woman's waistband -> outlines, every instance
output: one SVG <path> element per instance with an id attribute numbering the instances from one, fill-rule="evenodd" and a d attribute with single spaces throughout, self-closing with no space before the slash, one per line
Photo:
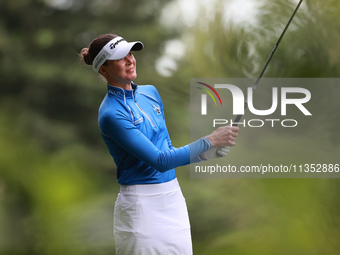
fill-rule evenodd
<path id="1" fill-rule="evenodd" d="M 148 184 L 128 185 L 121 185 L 120 189 L 120 193 L 125 194 L 155 194 L 173 191 L 179 188 L 179 184 L 177 178 L 173 180 L 165 183 L 155 184 Z"/>

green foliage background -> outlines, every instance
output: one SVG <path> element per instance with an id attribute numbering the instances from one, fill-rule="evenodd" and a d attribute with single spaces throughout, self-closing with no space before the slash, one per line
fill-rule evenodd
<path id="1" fill-rule="evenodd" d="M 80 0 L 58 1 L 28 0 L 6 1 L 0 1 L 0 193 L 0 253 L 8 255 L 21 254 L 114 254 L 112 223 L 113 206 L 119 187 L 116 181 L 116 169 L 99 134 L 97 123 L 97 110 L 106 92 L 105 83 L 90 68 L 79 62 L 78 54 L 96 35 L 114 31 L 129 40 L 142 40 L 146 49 L 136 54 L 138 71 L 137 84 L 155 84 L 163 98 L 169 131 L 175 147 L 189 143 L 189 86 L 191 77 L 256 77 L 297 2 L 261 0 L 262 5 L 257 22 L 250 20 L 244 24 L 226 24 L 223 20 L 224 6 L 229 0 L 216 0 L 209 6 L 203 0 L 197 9 L 179 8 L 179 1 L 133 0 Z M 195 254 L 252 254 L 339 254 L 340 219 L 338 215 L 340 187 L 338 179 L 190 179 L 188 167 L 180 167 L 177 172 L 189 209 Z M 339 77 L 340 2 L 335 0 L 306 0 L 266 72 L 265 77 Z M 330 100 L 320 89 L 318 107 L 331 103 L 333 107 L 319 122 L 327 124 L 314 128 L 305 142 L 314 146 L 309 152 L 320 158 L 331 148 L 335 153 L 339 153 L 339 90 L 335 89 Z M 303 140 L 291 140 L 283 134 L 263 134 L 261 139 L 246 134 L 242 137 L 241 129 L 238 148 L 230 155 L 232 161 L 248 157 L 248 162 L 256 163 L 279 143 L 299 148 Z M 177 59 L 177 66 L 169 77 L 159 76 L 154 64 L 164 54 L 167 42 L 173 39 L 181 40 L 186 46 L 186 57 Z M 287 152 L 272 156 L 283 163 L 301 155 Z M 188 24 L 184 22 L 186 15 L 196 10 L 199 18 Z M 274 151 L 285 152 L 275 147 Z"/>

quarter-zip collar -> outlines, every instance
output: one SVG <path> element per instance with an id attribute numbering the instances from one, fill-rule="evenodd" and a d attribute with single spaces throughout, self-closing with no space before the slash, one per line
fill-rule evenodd
<path id="1" fill-rule="evenodd" d="M 138 88 L 137 84 L 131 83 L 132 87 L 132 90 L 127 90 L 117 87 L 107 84 L 108 93 L 116 97 L 124 99 L 124 97 L 127 98 L 134 98 L 135 95 Z"/>

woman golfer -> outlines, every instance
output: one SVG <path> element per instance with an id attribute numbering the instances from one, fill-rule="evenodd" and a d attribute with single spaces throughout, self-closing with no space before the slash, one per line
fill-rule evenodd
<path id="1" fill-rule="evenodd" d="M 218 128 L 212 133 L 192 143 L 179 148 L 173 148 L 165 122 L 162 100 L 156 88 L 150 85 L 137 85 L 132 82 L 137 77 L 136 68 L 136 61 L 131 51 L 143 50 L 144 45 L 140 42 L 128 42 L 121 37 L 113 34 L 105 34 L 94 39 L 88 48 L 84 48 L 80 54 L 85 63 L 92 66 L 95 72 L 99 73 L 107 80 L 107 93 L 99 109 L 99 126 L 101 134 L 117 166 L 117 176 L 118 182 L 121 186 L 115 206 L 114 215 L 114 232 L 116 247 L 116 254 L 136 255 L 163 255 L 170 254 L 187 255 L 192 254 L 192 246 L 189 219 L 185 201 L 177 180 L 174 168 L 180 166 L 204 160 L 204 152 L 216 147 L 227 146 L 233 146 L 239 128 L 227 126 Z"/>

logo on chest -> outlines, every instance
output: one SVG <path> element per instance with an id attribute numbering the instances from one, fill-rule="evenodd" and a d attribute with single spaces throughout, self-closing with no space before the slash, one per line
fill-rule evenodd
<path id="1" fill-rule="evenodd" d="M 161 114 L 161 110 L 158 106 L 154 105 L 153 104 L 154 108 L 154 111 L 158 112 L 157 113 L 157 115 Z"/>

